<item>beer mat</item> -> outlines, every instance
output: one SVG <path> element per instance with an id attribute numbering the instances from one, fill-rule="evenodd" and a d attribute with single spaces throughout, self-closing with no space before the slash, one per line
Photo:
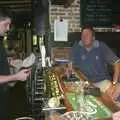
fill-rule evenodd
<path id="1" fill-rule="evenodd" d="M 112 116 L 112 113 L 109 108 L 108 108 L 102 103 L 93 96 L 91 95 L 86 95 L 85 98 L 85 108 L 86 108 L 84 112 L 91 115 L 94 119 L 108 118 Z M 77 106 L 75 97 L 75 93 L 66 93 L 68 100 L 72 106 L 73 110 L 76 111 L 77 111 Z"/>

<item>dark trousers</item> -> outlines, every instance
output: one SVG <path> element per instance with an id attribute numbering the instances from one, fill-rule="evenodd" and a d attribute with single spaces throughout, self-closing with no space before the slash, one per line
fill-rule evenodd
<path id="1" fill-rule="evenodd" d="M 9 102 L 8 97 L 8 90 L 7 89 L 3 87 L 1 89 L 1 85 L 0 87 L 0 120 L 9 120 L 8 117 L 9 116 L 8 111 L 8 100 Z"/>

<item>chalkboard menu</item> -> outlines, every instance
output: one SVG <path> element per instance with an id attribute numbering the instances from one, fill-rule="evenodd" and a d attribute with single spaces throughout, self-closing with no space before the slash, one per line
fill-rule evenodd
<path id="1" fill-rule="evenodd" d="M 112 24 L 112 19 L 113 15 L 112 14 L 112 9 L 113 11 L 112 6 L 113 0 L 80 0 L 80 22 L 82 26 L 86 24 L 90 24 L 94 26 L 95 27 L 111 27 L 113 23 Z"/>
<path id="2" fill-rule="evenodd" d="M 113 0 L 112 5 L 112 23 L 115 25 L 120 25 L 120 0 Z"/>

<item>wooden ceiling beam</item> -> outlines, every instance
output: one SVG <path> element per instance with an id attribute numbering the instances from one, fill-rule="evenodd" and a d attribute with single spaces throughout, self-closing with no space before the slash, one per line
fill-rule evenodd
<path id="1" fill-rule="evenodd" d="M 33 6 L 31 4 L 27 4 L 21 5 L 17 4 L 19 5 L 6 5 L 9 6 L 11 8 L 23 8 L 21 7 L 26 8 Z"/>
<path id="2" fill-rule="evenodd" d="M 2 1 L 0 0 L 0 4 L 22 4 L 20 3 L 25 4 L 32 3 L 32 1 L 30 0 L 25 0 L 27 1 L 23 0 L 18 1 L 20 0 L 12 1 L 6 1 L 8 0 Z"/>
<path id="3" fill-rule="evenodd" d="M 31 11 L 33 10 L 29 8 L 25 8 L 17 9 L 13 8 L 12 11 L 15 12 L 20 12 L 25 11 L 26 12 Z"/>

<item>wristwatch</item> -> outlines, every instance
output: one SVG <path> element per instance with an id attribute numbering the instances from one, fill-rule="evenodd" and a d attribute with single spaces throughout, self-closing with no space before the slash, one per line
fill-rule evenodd
<path id="1" fill-rule="evenodd" d="M 113 81 L 112 84 L 115 85 L 117 84 L 117 81 Z"/>

